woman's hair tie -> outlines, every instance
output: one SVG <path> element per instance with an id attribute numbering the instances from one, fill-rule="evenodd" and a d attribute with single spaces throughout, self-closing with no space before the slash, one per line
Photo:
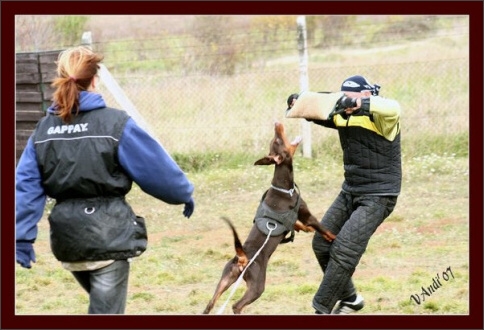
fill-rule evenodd
<path id="1" fill-rule="evenodd" d="M 69 76 L 69 79 L 74 82 L 76 82 L 77 78 L 73 76 Z"/>

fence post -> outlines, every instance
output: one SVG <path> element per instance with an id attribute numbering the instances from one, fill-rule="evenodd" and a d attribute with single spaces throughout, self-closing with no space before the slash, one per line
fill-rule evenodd
<path id="1" fill-rule="evenodd" d="M 91 46 L 92 44 L 92 35 L 91 31 L 86 31 L 82 34 L 81 39 L 81 45 Z"/>
<path id="2" fill-rule="evenodd" d="M 124 110 L 134 119 L 136 123 L 152 135 L 152 132 L 148 124 L 143 117 L 138 111 L 135 106 L 131 101 L 126 95 L 115 79 L 111 74 L 104 64 L 101 63 L 99 66 L 100 68 L 99 73 L 101 82 L 105 85 L 108 90 L 112 95 L 120 106 Z"/>
<path id="3" fill-rule="evenodd" d="M 300 75 L 300 92 L 306 91 L 309 89 L 308 74 L 307 72 L 308 64 L 307 39 L 306 24 L 305 16 L 298 16 L 297 20 L 298 34 L 299 67 Z M 311 127 L 310 122 L 306 121 L 305 119 L 301 119 L 301 125 L 303 146 L 303 157 L 312 158 L 311 145 Z"/>

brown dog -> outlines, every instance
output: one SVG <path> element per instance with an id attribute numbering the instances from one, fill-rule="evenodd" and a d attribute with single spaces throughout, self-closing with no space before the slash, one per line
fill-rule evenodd
<path id="1" fill-rule="evenodd" d="M 256 161 L 253 165 L 275 165 L 274 175 L 271 184 L 271 188 L 264 194 L 256 215 L 253 226 L 243 246 L 234 227 L 228 218 L 224 218 L 232 229 L 234 237 L 236 256 L 225 265 L 222 275 L 212 298 L 207 305 L 203 313 L 209 314 L 219 297 L 235 282 L 248 264 L 251 262 L 245 273 L 243 278 L 248 286 L 244 296 L 232 306 L 233 314 L 240 314 L 243 308 L 258 299 L 262 294 L 265 288 L 266 272 L 269 259 L 289 231 L 302 230 L 306 232 L 317 230 L 328 242 L 336 238 L 332 233 L 322 226 L 318 220 L 311 214 L 306 204 L 300 196 L 294 181 L 292 160 L 296 149 L 301 141 L 300 136 L 290 143 L 286 138 L 283 123 L 275 122 L 275 135 L 270 144 L 270 151 L 268 155 Z M 283 219 L 279 220 L 274 217 L 283 214 Z M 252 263 L 251 259 L 258 253 Z M 295 213 L 292 218 L 290 212 Z M 268 221 L 262 219 L 269 217 Z"/>

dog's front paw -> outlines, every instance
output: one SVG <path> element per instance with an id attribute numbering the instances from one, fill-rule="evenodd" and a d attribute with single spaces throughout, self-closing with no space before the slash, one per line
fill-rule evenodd
<path id="1" fill-rule="evenodd" d="M 297 220 L 295 224 L 294 223 L 294 228 L 298 233 L 301 229 L 304 232 L 313 232 L 316 230 L 313 227 L 304 225 L 300 220 Z"/>
<path id="2" fill-rule="evenodd" d="M 327 241 L 332 242 L 335 238 L 336 240 L 336 236 L 331 232 L 332 231 L 326 230 L 323 235 L 323 236 Z"/>

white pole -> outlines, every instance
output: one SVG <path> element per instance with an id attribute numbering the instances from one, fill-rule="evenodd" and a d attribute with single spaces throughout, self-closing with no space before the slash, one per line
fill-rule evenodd
<path id="1" fill-rule="evenodd" d="M 124 110 L 136 121 L 135 122 L 153 136 L 152 131 L 147 123 L 131 101 L 126 95 L 115 79 L 111 74 L 104 64 L 100 63 L 99 66 L 99 74 L 101 82 L 105 85 L 108 90 L 112 95 L 120 106 Z M 92 47 L 92 35 L 90 31 L 86 31 L 82 34 L 81 41 L 81 45 Z"/>
<path id="2" fill-rule="evenodd" d="M 99 65 L 100 69 L 98 73 L 99 73 L 101 82 L 106 86 L 108 90 L 113 96 L 117 102 L 121 107 L 124 110 L 135 120 L 137 124 L 150 133 L 151 130 L 148 124 L 141 115 L 138 111 L 135 106 L 127 96 L 114 78 L 104 64 L 100 63 Z"/>
<path id="3" fill-rule="evenodd" d="M 298 16 L 297 20 L 298 32 L 298 44 L 299 56 L 300 78 L 300 92 L 307 91 L 309 90 L 308 73 L 308 63 L 307 40 L 306 23 L 305 16 Z M 301 125 L 303 146 L 303 157 L 311 158 L 311 127 L 310 122 L 306 121 L 305 119 L 301 119 Z"/>

